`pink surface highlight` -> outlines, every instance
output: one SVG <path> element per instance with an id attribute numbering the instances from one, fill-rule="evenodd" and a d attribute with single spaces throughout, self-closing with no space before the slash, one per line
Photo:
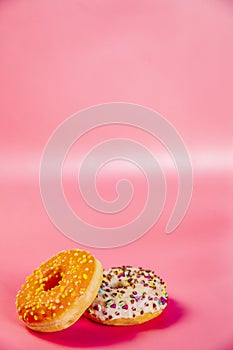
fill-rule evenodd
<path id="1" fill-rule="evenodd" d="M 102 1 L 91 3 L 80 1 L 11 0 L 0 2 L 0 90 L 1 98 L 0 111 L 2 118 L 0 133 L 1 146 L 0 151 L 1 172 L 0 177 L 1 202 L 0 269 L 1 278 L 0 301 L 0 350 L 93 348 L 104 349 L 139 349 L 143 348 L 205 350 L 233 350 L 232 320 L 233 308 L 231 300 L 233 291 L 232 264 L 233 225 L 232 218 L 233 171 L 232 164 L 232 63 L 233 7 L 231 1 L 129 1 Z M 173 163 L 159 143 L 140 131 L 110 127 L 105 136 L 121 136 L 139 140 L 154 152 L 166 174 L 168 195 L 164 210 L 157 224 L 139 240 L 124 247 L 113 249 L 89 249 L 107 267 L 123 264 L 139 265 L 153 269 L 166 281 L 170 298 L 168 307 L 160 317 L 144 325 L 126 328 L 106 327 L 95 324 L 83 318 L 67 330 L 52 334 L 38 334 L 27 330 L 17 317 L 14 303 L 16 294 L 27 275 L 44 260 L 63 249 L 82 247 L 66 238 L 52 225 L 44 209 L 40 196 L 38 175 L 41 155 L 48 138 L 59 123 L 77 111 L 92 105 L 112 101 L 123 101 L 141 104 L 157 110 L 175 126 L 183 138 L 192 158 L 194 174 L 194 187 L 191 205 L 181 225 L 170 235 L 165 235 L 164 231 L 176 197 L 177 177 Z M 114 179 L 120 178 L 125 170 L 135 185 L 135 203 L 113 220 L 98 215 L 88 218 L 103 226 L 122 224 L 142 208 L 145 198 L 145 180 L 136 168 L 116 162 L 101 171 L 97 180 L 97 188 L 106 200 L 114 198 Z M 64 189 L 73 208 L 85 218 L 89 216 L 88 208 L 79 206 L 76 176 L 81 157 L 103 136 L 97 132 L 74 147 L 64 167 Z"/>

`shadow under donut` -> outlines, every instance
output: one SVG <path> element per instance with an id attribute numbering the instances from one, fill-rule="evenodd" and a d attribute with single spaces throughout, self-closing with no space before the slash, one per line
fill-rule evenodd
<path id="1" fill-rule="evenodd" d="M 153 331 L 165 329 L 175 324 L 181 320 L 187 312 L 182 305 L 170 297 L 167 307 L 160 316 L 144 324 L 126 327 L 108 326 L 97 324 L 83 317 L 78 320 L 74 325 L 62 331 L 50 333 L 38 333 L 28 329 L 28 332 L 43 340 L 57 344 L 70 347 L 81 347 L 85 348 L 87 347 L 110 346 L 114 344 L 128 342 L 137 337 L 137 334 L 148 331 Z"/>

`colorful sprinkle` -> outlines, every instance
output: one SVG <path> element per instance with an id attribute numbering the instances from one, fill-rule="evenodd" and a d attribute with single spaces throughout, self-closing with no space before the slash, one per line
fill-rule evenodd
<path id="1" fill-rule="evenodd" d="M 122 302 L 119 302 L 118 307 L 122 308 L 124 304 L 124 301 L 120 301 Z"/>
<path id="2" fill-rule="evenodd" d="M 126 303 L 123 307 L 122 305 L 122 309 L 128 310 L 128 305 Z"/>
<path id="3" fill-rule="evenodd" d="M 106 303 L 106 307 L 109 308 L 113 303 L 113 301 L 112 300 L 108 300 Z"/>
<path id="4" fill-rule="evenodd" d="M 98 304 L 94 306 L 94 310 L 99 311 L 100 312 L 102 308 L 101 309 L 101 305 Z"/>
<path id="5" fill-rule="evenodd" d="M 167 302 L 165 298 L 163 297 L 161 297 L 160 300 L 162 304 L 163 305 Z"/>
<path id="6" fill-rule="evenodd" d="M 167 294 L 164 286 L 164 282 L 150 270 L 144 270 L 141 268 L 136 269 L 136 268 L 125 266 L 121 266 L 123 267 L 106 270 L 104 271 L 102 284 L 97 297 L 92 305 L 95 305 L 94 310 L 94 317 L 100 318 L 99 311 L 104 318 L 100 320 L 106 319 L 110 320 L 116 318 L 120 318 L 135 317 L 150 312 L 154 313 L 156 310 L 160 310 L 166 307 L 167 299 L 166 301 Z M 102 307 L 100 312 L 98 305 Z"/>

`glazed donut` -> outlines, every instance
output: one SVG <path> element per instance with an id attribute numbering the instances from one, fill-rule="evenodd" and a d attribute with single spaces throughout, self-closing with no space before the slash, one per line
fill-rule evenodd
<path id="1" fill-rule="evenodd" d="M 102 279 L 102 267 L 100 262 L 89 253 L 85 251 L 75 249 L 73 250 L 62 251 L 47 261 L 42 263 L 30 276 L 26 278 L 26 282 L 18 293 L 16 299 L 16 306 L 20 320 L 23 320 L 28 327 L 36 331 L 45 332 L 51 332 L 61 330 L 66 328 L 73 324 L 83 313 L 88 306 L 92 303 L 99 289 Z"/>
<path id="2" fill-rule="evenodd" d="M 166 291 L 166 284 L 153 271 L 129 266 L 124 266 L 120 267 L 115 267 L 108 270 L 104 270 L 102 283 L 100 289 L 96 298 L 86 311 L 85 316 L 96 322 L 108 325 L 124 326 L 143 323 L 157 317 L 166 308 L 168 297 Z"/>

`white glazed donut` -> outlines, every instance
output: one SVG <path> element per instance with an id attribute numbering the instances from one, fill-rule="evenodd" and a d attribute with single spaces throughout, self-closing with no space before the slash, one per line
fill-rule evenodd
<path id="1" fill-rule="evenodd" d="M 115 267 L 108 270 L 104 270 L 102 283 L 100 289 L 96 298 L 86 311 L 85 316 L 96 322 L 108 325 L 124 326 L 143 323 L 156 317 L 166 308 L 168 296 L 166 290 L 166 284 L 153 271 L 129 266 L 124 266 L 120 267 Z"/>

